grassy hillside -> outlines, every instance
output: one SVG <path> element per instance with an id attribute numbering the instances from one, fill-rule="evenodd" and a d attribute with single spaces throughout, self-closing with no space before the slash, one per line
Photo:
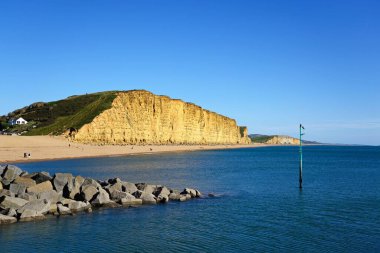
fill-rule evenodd
<path id="1" fill-rule="evenodd" d="M 6 122 L 11 118 L 16 118 L 21 117 L 30 122 L 27 126 L 20 126 L 12 127 L 7 130 L 9 132 L 18 132 L 23 131 L 27 130 L 24 135 L 36 135 L 59 134 L 70 128 L 78 129 L 85 124 L 89 123 L 98 115 L 105 110 L 111 107 L 111 105 L 116 96 L 116 91 L 111 91 L 109 92 L 105 92 L 68 97 L 67 99 L 47 103 L 39 102 L 15 111 L 6 116 L 2 116 L 0 120 L 3 126 L 6 126 Z"/>
<path id="2" fill-rule="evenodd" d="M 267 135 L 251 134 L 253 135 L 249 135 L 249 137 L 252 141 L 254 143 L 266 143 L 266 142 L 274 137 L 273 135 Z"/>

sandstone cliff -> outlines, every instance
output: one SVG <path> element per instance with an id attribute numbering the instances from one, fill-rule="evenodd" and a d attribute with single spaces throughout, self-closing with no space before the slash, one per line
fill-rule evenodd
<path id="1" fill-rule="evenodd" d="M 247 144 L 251 142 L 247 135 L 247 128 L 237 126 L 236 121 L 227 117 L 205 110 L 198 106 L 165 96 L 158 96 L 143 90 L 135 90 L 116 93 L 116 98 L 113 100 L 111 108 L 104 111 L 96 117 L 89 123 L 81 127 L 72 137 L 74 141 L 86 143 L 125 144 Z"/>
<path id="2" fill-rule="evenodd" d="M 273 136 L 272 138 L 267 141 L 266 140 L 266 144 L 274 144 L 291 145 L 299 145 L 300 142 L 299 139 L 294 138 L 289 136 Z"/>
<path id="3" fill-rule="evenodd" d="M 268 135 L 252 134 L 254 135 L 249 135 L 253 143 L 273 144 L 280 145 L 299 145 L 300 142 L 299 139 L 294 138 L 289 136 L 283 135 Z"/>

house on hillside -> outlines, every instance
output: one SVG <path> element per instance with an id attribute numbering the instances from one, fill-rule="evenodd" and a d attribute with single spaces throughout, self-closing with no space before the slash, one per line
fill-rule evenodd
<path id="1" fill-rule="evenodd" d="M 8 124 L 9 123 L 11 125 L 21 125 L 29 123 L 26 121 L 26 120 L 21 117 L 17 119 L 13 119 L 9 120 Z"/>

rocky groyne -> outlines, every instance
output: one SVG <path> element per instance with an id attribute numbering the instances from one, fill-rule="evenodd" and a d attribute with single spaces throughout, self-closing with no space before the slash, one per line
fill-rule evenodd
<path id="1" fill-rule="evenodd" d="M 166 203 L 169 201 L 184 201 L 201 197 L 201 193 L 196 189 L 186 188 L 182 191 L 175 190 L 161 185 L 152 185 L 144 183 L 134 183 L 123 181 L 118 178 L 109 179 L 105 181 L 96 180 L 79 176 L 75 176 L 69 173 L 57 173 L 52 176 L 46 172 L 29 173 L 13 165 L 0 166 L 0 224 L 4 224 L 13 223 L 19 221 L 29 221 L 47 218 L 46 215 L 70 215 L 80 212 L 92 212 L 93 208 L 104 207 L 125 207 L 152 204 Z"/>

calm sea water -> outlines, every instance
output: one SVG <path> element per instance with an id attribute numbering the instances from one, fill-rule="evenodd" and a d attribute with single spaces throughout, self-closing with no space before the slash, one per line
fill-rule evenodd
<path id="1" fill-rule="evenodd" d="M 205 193 L 212 192 L 221 195 L 216 198 L 206 198 L 182 203 L 172 202 L 166 205 L 148 206 L 133 208 L 100 209 L 88 214 L 57 218 L 53 217 L 45 221 L 14 224 L 0 227 L 0 252 L 223 252 L 380 252 L 380 147 L 307 146 L 304 150 L 304 190 L 298 190 L 298 149 L 294 147 L 275 147 L 218 151 L 210 151 L 104 158 L 80 159 L 19 164 L 21 168 L 29 171 L 70 172 L 74 174 L 102 179 L 117 177 L 134 182 L 146 182 L 180 188 L 184 186 L 195 187 Z"/>

